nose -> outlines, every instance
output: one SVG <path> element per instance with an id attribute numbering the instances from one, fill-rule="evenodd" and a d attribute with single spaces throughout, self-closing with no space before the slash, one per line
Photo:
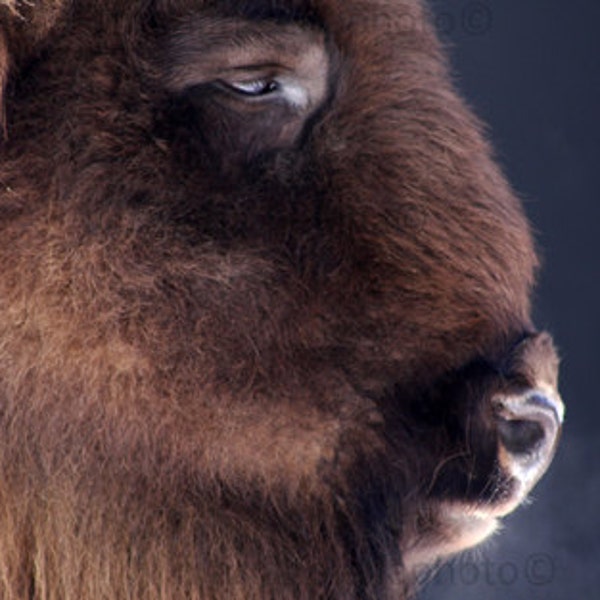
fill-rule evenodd
<path id="1" fill-rule="evenodd" d="M 504 366 L 509 379 L 520 383 L 510 392 L 506 392 L 494 398 L 493 405 L 498 435 L 500 463 L 508 473 L 520 481 L 522 490 L 526 493 L 543 474 L 551 461 L 555 451 L 563 422 L 565 409 L 557 389 L 558 359 L 551 338 L 547 333 L 538 333 L 529 336 L 513 349 Z"/>
<path id="2" fill-rule="evenodd" d="M 518 395 L 503 397 L 495 402 L 495 409 L 501 461 L 510 473 L 519 479 L 526 488 L 532 487 L 545 471 L 554 455 L 564 416 L 564 406 L 557 392 L 550 390 L 533 389 Z"/>

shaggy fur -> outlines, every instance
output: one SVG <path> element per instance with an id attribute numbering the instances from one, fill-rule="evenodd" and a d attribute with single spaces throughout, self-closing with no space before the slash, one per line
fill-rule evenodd
<path id="1" fill-rule="evenodd" d="M 435 560 L 448 536 L 437 514 L 441 499 L 493 504 L 511 488 L 498 474 L 494 425 L 489 401 L 492 391 L 544 369 L 509 360 L 512 349 L 532 332 L 528 306 L 536 261 L 529 230 L 518 203 L 492 159 L 480 127 L 453 90 L 439 47 L 419 0 L 37 0 L 0 2 L 0 64 L 6 121 L 0 164 L 0 597 L 6 600 L 404 599 L 409 594 L 411 554 Z M 267 114 L 203 85 L 187 85 L 207 56 L 219 56 L 232 38 L 249 54 L 264 52 L 312 71 L 297 58 L 309 47 L 319 68 L 327 65 L 324 91 L 304 115 L 278 104 Z"/>

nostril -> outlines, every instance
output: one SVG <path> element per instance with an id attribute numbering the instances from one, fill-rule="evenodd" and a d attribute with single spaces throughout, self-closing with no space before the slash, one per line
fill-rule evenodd
<path id="1" fill-rule="evenodd" d="M 515 419 L 511 420 L 499 417 L 497 426 L 499 434 L 503 444 L 507 451 L 512 454 L 519 455 L 529 454 L 535 451 L 539 445 L 543 442 L 545 435 L 544 429 L 542 425 L 535 421 Z"/>
<path id="2" fill-rule="evenodd" d="M 506 504 L 513 507 L 526 496 L 550 465 L 558 443 L 565 412 L 565 408 L 557 388 L 558 358 L 550 336 L 544 333 L 527 335 L 507 353 L 498 370 L 502 375 L 501 386 L 491 398 L 493 418 L 489 424 L 494 434 L 493 441 L 496 447 L 496 466 L 503 489 L 510 489 L 513 504 Z"/>
<path id="3" fill-rule="evenodd" d="M 526 394 L 501 398 L 496 400 L 495 405 L 498 436 L 503 447 L 513 460 L 525 465 L 544 464 L 551 456 L 559 433 L 564 411 L 562 403 L 558 397 L 535 390 Z"/>

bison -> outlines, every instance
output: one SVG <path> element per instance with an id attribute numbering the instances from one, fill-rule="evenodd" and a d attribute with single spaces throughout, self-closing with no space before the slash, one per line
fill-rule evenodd
<path id="1" fill-rule="evenodd" d="M 481 126 L 456 93 L 424 4 L 419 0 L 1 0 L 0 5 L 0 68 L 3 120 L 0 169 L 0 597 L 6 600 L 297 600 L 408 599 L 420 567 L 480 542 L 526 497 L 551 460 L 565 410 L 557 392 L 557 357 L 550 334 L 536 331 L 529 314 L 537 261 L 532 235 L 519 202 L 497 166 Z"/>

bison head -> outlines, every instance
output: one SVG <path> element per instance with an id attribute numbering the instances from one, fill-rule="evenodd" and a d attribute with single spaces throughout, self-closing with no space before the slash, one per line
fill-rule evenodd
<path id="1" fill-rule="evenodd" d="M 420 0 L 40 0 L 0 3 L 0 60 L 5 128 L 0 155 L 0 590 L 5 599 L 128 599 L 405 598 L 416 567 L 481 542 L 527 495 L 550 462 L 564 412 L 557 390 L 557 359 L 549 334 L 536 332 L 528 314 L 536 261 L 531 235 L 519 203 L 494 162 L 480 126 L 453 89 L 443 57 Z"/>

